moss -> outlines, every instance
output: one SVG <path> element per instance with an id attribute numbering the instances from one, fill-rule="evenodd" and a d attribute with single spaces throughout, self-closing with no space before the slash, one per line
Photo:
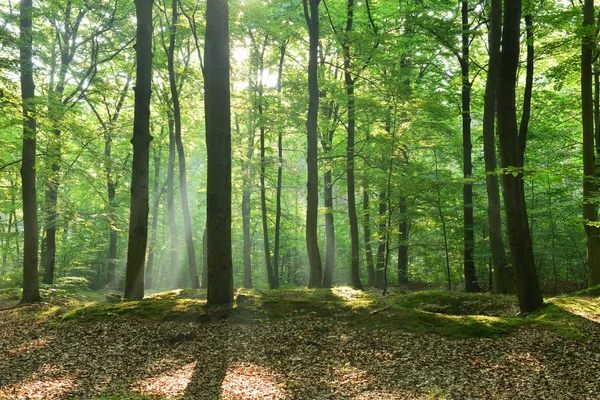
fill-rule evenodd
<path id="1" fill-rule="evenodd" d="M 174 319 L 181 315 L 192 313 L 201 313 L 204 309 L 205 301 L 192 299 L 160 298 L 151 298 L 146 300 L 116 303 L 99 302 L 73 309 L 62 316 L 62 320 L 79 319 L 85 319 L 92 320 L 123 315 L 128 315 L 145 318 L 170 319 Z"/>
<path id="2" fill-rule="evenodd" d="M 101 302 L 75 306 L 67 311 L 48 309 L 45 314 L 61 314 L 60 320 L 92 320 L 122 316 L 131 316 L 167 320 L 191 321 L 200 323 L 227 318 L 236 323 L 260 323 L 265 320 L 296 319 L 301 322 L 311 320 L 314 326 L 328 326 L 335 321 L 355 326 L 403 330 L 416 333 L 428 333 L 457 338 L 483 337 L 494 338 L 509 334 L 524 326 L 533 325 L 553 331 L 571 339 L 580 339 L 584 337 L 582 325 L 587 320 L 600 321 L 600 300 L 586 297 L 561 297 L 548 300 L 546 307 L 524 316 L 516 316 L 518 310 L 515 297 L 438 291 L 391 295 L 385 298 L 374 292 L 363 292 L 344 287 L 331 289 L 238 290 L 236 304 L 232 307 L 206 307 L 203 291 L 173 291 L 157 293 L 141 301 L 114 303 Z"/>
<path id="3" fill-rule="evenodd" d="M 573 292 L 565 296 L 567 297 L 600 297 L 600 285 L 596 285 L 588 288 Z"/>
<path id="4" fill-rule="evenodd" d="M 426 291 L 409 294 L 402 294 L 394 296 L 395 303 L 403 307 L 444 314 L 455 315 L 474 315 L 507 316 L 516 315 L 518 312 L 518 306 L 514 296 L 497 295 L 486 293 L 472 293 L 440 291 Z"/>

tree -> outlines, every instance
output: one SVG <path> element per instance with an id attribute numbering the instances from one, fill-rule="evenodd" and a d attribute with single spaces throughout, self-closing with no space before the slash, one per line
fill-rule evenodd
<path id="1" fill-rule="evenodd" d="M 354 78 L 352 75 L 352 57 L 350 51 L 349 37 L 343 41 L 344 77 L 346 86 L 347 104 L 347 140 L 346 151 L 347 173 L 348 209 L 350 227 L 351 245 L 351 276 L 352 286 L 357 289 L 362 289 L 359 272 L 359 251 L 358 226 L 356 210 L 354 165 L 355 151 L 354 147 L 355 143 L 355 111 L 354 84 Z M 348 36 L 352 33 L 354 16 L 354 0 L 347 0 L 347 15 L 345 32 Z"/>
<path id="2" fill-rule="evenodd" d="M 150 110 L 152 71 L 152 14 L 153 0 L 135 0 L 137 25 L 135 50 L 136 54 L 136 73 L 134 119 L 134 129 L 132 141 L 133 151 L 130 213 L 129 222 L 129 236 L 124 297 L 129 300 L 138 300 L 144 297 L 144 269 L 148 231 L 149 195 L 148 191 L 149 147 L 152 137 L 150 133 Z"/>
<path id="3" fill-rule="evenodd" d="M 109 243 L 108 258 L 106 270 L 106 278 L 105 282 L 108 287 L 113 289 L 116 288 L 116 276 L 117 254 L 118 235 L 116 201 L 116 190 L 118 185 L 118 181 L 115 177 L 113 162 L 112 148 L 113 136 L 116 124 L 118 120 L 130 86 L 132 75 L 128 74 L 124 87 L 120 94 L 112 114 L 109 110 L 107 120 L 101 116 L 93 101 L 86 95 L 86 101 L 92 110 L 103 130 L 104 134 L 104 160 L 106 180 L 107 200 L 109 210 L 108 214 L 109 232 Z M 105 101 L 104 108 L 110 110 L 109 105 Z"/>
<path id="4" fill-rule="evenodd" d="M 469 21 L 469 6 L 467 1 L 461 1 L 462 36 L 462 53 L 459 57 L 461 67 L 462 87 L 462 105 L 461 109 L 462 113 L 463 147 L 463 176 L 465 180 L 463 185 L 464 247 L 464 266 L 465 286 L 466 292 L 478 292 L 480 289 L 475 270 L 475 263 L 473 258 L 474 244 L 473 193 L 473 186 L 470 181 L 472 173 L 472 163 L 471 122 L 471 83 L 469 75 L 470 71 L 470 31 L 471 25 Z"/>
<path id="5" fill-rule="evenodd" d="M 233 303 L 233 274 L 231 248 L 231 140 L 230 114 L 229 53 L 228 2 L 223 0 L 207 0 L 205 46 L 205 94 L 206 140 L 208 157 L 207 174 L 207 225 L 206 229 L 208 274 L 207 299 L 209 305 Z"/>
<path id="6" fill-rule="evenodd" d="M 322 270 L 321 259 L 318 246 L 317 224 L 318 204 L 318 131 L 317 126 L 319 102 L 318 75 L 319 18 L 319 0 L 303 0 L 304 14 L 309 29 L 309 50 L 308 83 L 309 104 L 306 123 L 307 135 L 307 166 L 308 170 L 307 189 L 306 241 L 310 267 L 309 288 L 321 287 L 322 283 Z"/>
<path id="7" fill-rule="evenodd" d="M 175 143 L 177 150 L 179 164 L 180 194 L 183 217 L 185 240 L 188 258 L 188 266 L 192 288 L 196 289 L 200 287 L 197 271 L 196 255 L 193 240 L 191 221 L 191 217 L 189 205 L 187 187 L 187 176 L 185 155 L 182 140 L 181 113 L 181 108 L 179 98 L 179 91 L 175 77 L 175 50 L 176 32 L 178 21 L 178 0 L 172 0 L 172 19 L 168 51 L 168 64 L 169 80 L 175 128 Z"/>
<path id="8" fill-rule="evenodd" d="M 596 38 L 594 19 L 594 0 L 585 0 L 583 7 L 583 30 L 581 52 L 581 107 L 583 138 L 583 171 L 584 175 L 583 186 L 583 215 L 586 238 L 587 254 L 586 260 L 588 285 L 592 286 L 600 284 L 600 227 L 598 223 L 597 209 L 594 199 L 598 187 L 596 181 L 596 167 L 594 138 L 595 134 L 594 129 L 593 88 L 592 81 L 593 77 L 592 68 Z"/>
<path id="9" fill-rule="evenodd" d="M 35 302 L 40 300 L 38 272 L 38 231 L 36 177 L 36 148 L 35 89 L 33 77 L 32 47 L 33 39 L 32 21 L 33 11 L 32 0 L 21 0 L 20 5 L 20 73 L 23 122 L 23 137 L 21 170 L 23 209 L 24 250 L 23 267 L 23 290 L 22 303 L 28 303 Z"/>
<path id="10" fill-rule="evenodd" d="M 519 306 L 522 312 L 532 311 L 540 307 L 543 302 L 538 281 L 526 208 L 523 177 L 523 162 L 524 142 L 520 136 L 517 124 L 515 91 L 516 83 L 516 75 L 519 61 L 520 33 L 520 25 L 522 0 L 505 0 L 499 77 L 497 94 L 498 110 L 498 130 L 501 156 L 503 170 L 504 199 L 509 240 Z"/>
<path id="11" fill-rule="evenodd" d="M 488 204 L 488 231 L 494 271 L 494 288 L 497 293 L 508 293 L 513 291 L 512 272 L 507 264 L 503 241 L 502 231 L 500 198 L 498 176 L 496 172 L 495 122 L 496 110 L 496 96 L 498 77 L 502 16 L 502 0 L 492 0 L 489 28 L 489 59 L 485 90 L 483 124 L 484 159 L 486 176 L 486 188 Z"/>

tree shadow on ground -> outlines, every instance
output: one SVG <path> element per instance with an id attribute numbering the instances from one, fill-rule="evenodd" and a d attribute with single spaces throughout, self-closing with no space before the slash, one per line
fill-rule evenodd
<path id="1" fill-rule="evenodd" d="M 598 324 L 568 311 L 583 310 L 594 316 L 597 310 L 586 299 L 563 300 L 525 318 L 448 315 L 423 311 L 415 301 L 412 308 L 399 307 L 393 298 L 381 299 L 370 293 L 320 290 L 308 292 L 307 296 L 289 291 L 248 294 L 242 305 L 231 309 L 208 309 L 202 304 L 170 297 L 114 307 L 106 304 L 97 305 L 60 324 L 41 324 L 31 315 L 12 320 L 0 318 L 0 398 L 10 392 L 13 398 L 28 398 L 54 385 L 55 392 L 43 392 L 46 399 L 154 399 L 171 398 L 194 399 L 348 399 L 435 398 L 438 394 L 460 399 L 463 388 L 473 386 L 468 377 L 476 377 L 490 387 L 476 384 L 473 393 L 494 399 L 498 376 L 516 371 L 532 382 L 551 360 L 542 350 L 544 346 L 557 346 L 556 355 L 572 341 L 549 331 L 566 323 L 567 331 L 554 331 L 565 336 L 581 325 L 596 329 Z M 515 343 L 507 334 L 528 325 L 544 328 L 534 342 Z M 575 393 L 587 388 L 585 383 L 573 378 L 567 389 Z M 545 371 L 546 375 L 560 381 L 560 371 Z M 6 333 L 20 336 L 8 344 L 4 341 Z M 506 380 L 518 385 L 519 379 L 504 376 Z M 498 343 L 481 337 L 500 337 Z M 466 339 L 457 340 L 466 332 Z"/>

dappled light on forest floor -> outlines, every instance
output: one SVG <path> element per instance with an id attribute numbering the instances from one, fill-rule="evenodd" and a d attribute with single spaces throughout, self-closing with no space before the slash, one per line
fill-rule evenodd
<path id="1" fill-rule="evenodd" d="M 560 297 L 552 299 L 551 303 L 559 307 L 563 310 L 577 316 L 596 323 L 600 323 L 600 299 L 596 298 L 586 298 L 564 297 Z"/>
<path id="2" fill-rule="evenodd" d="M 73 391 L 77 385 L 75 377 L 66 373 L 62 367 L 55 365 L 43 365 L 31 374 L 31 376 L 18 383 L 2 387 L 0 385 L 0 399 L 59 399 L 67 395 Z"/>
<path id="3" fill-rule="evenodd" d="M 362 294 L 347 288 L 314 290 L 244 291 L 246 298 L 237 307 L 215 310 L 205 307 L 197 291 L 167 292 L 139 302 L 97 303 L 90 307 L 64 306 L 47 317 L 54 304 L 41 304 L 0 314 L 0 399 L 97 400 L 251 400 L 255 399 L 458 400 L 473 398 L 490 400 L 537 399 L 600 399 L 600 390 L 594 377 L 600 365 L 600 324 L 574 314 L 578 312 L 600 317 L 599 300 L 587 297 L 547 299 L 548 306 L 525 316 L 504 316 L 515 300 L 487 295 L 442 292 L 399 294 L 383 297 L 372 290 Z M 504 308 L 502 313 L 491 312 L 494 305 Z"/>
<path id="4" fill-rule="evenodd" d="M 289 399 L 284 388 L 285 384 L 277 377 L 273 371 L 268 368 L 254 364 L 245 362 L 240 362 L 228 367 L 221 386 L 221 394 L 224 399 L 249 400 L 280 400 Z"/>
<path id="5" fill-rule="evenodd" d="M 150 365 L 147 369 L 150 374 L 157 370 L 161 372 L 148 378 L 143 379 L 136 382 L 131 385 L 131 389 L 135 392 L 146 395 L 161 396 L 180 396 L 184 394 L 191 380 L 196 367 L 196 362 L 189 363 L 179 367 L 164 370 L 165 365 L 176 364 L 176 360 L 170 359 L 164 359 Z"/>
<path id="6" fill-rule="evenodd" d="M 336 296 L 346 301 L 351 301 L 361 299 L 365 299 L 366 295 L 364 291 L 354 289 L 350 287 L 345 286 L 343 287 L 335 287 L 330 290 Z"/>

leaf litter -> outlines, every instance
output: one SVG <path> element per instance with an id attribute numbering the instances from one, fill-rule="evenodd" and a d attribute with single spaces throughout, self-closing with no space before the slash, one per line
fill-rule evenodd
<path id="1" fill-rule="evenodd" d="M 123 316 L 91 321 L 73 321 L 57 324 L 36 320 L 34 311 L 47 306 L 42 305 L 24 312 L 16 310 L 0 313 L 0 399 L 207 399 L 408 399 L 600 399 L 600 325 L 592 321 L 585 325 L 587 337 L 581 340 L 567 339 L 554 332 L 535 326 L 527 326 L 499 339 L 480 338 L 454 339 L 432 334 L 411 333 L 388 327 L 384 329 L 368 325 L 360 326 L 312 314 L 277 319 L 246 322 L 234 318 L 200 322 L 164 321 Z"/>

